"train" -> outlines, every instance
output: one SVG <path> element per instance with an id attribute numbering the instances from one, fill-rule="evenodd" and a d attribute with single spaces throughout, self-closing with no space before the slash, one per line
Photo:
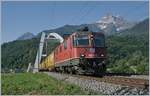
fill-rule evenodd
<path id="1" fill-rule="evenodd" d="M 56 47 L 54 51 L 48 56 L 42 62 L 39 66 L 39 68 L 41 71 L 43 70 L 60 72 L 64 72 L 76 74 L 104 74 L 106 71 L 106 65 L 107 53 L 105 41 L 105 36 L 103 32 L 94 32 L 87 30 L 89 29 L 85 29 L 83 30 L 82 30 L 75 32 L 66 38 L 65 39 L 60 45 Z"/>

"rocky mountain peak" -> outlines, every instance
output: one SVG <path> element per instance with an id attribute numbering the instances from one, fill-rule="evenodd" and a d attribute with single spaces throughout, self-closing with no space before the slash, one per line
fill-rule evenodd
<path id="1" fill-rule="evenodd" d="M 126 20 L 121 16 L 117 15 L 115 16 L 111 14 L 107 14 L 107 15 L 103 17 L 99 20 L 96 22 L 98 27 L 103 30 L 104 30 L 108 28 L 110 24 L 113 24 L 115 28 L 116 26 L 116 31 L 118 31 L 126 29 L 134 26 L 136 24 L 132 22 L 129 22 Z"/>

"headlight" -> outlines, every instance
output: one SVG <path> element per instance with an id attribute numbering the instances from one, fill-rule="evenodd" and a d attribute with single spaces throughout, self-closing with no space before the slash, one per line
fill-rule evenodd
<path id="1" fill-rule="evenodd" d="M 80 60 L 84 60 L 85 56 L 86 55 L 82 54 L 80 56 Z"/>
<path id="2" fill-rule="evenodd" d="M 103 63 L 104 64 L 105 64 L 105 60 L 101 62 Z"/>
<path id="3" fill-rule="evenodd" d="M 105 54 L 101 54 L 102 58 L 104 55 Z"/>
<path id="4" fill-rule="evenodd" d="M 81 57 L 85 57 L 85 55 L 83 54 L 81 54 Z"/>

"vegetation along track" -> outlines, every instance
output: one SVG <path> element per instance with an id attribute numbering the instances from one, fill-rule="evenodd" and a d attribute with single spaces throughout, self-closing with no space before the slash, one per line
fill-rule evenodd
<path id="1" fill-rule="evenodd" d="M 78 77 L 84 79 L 91 79 L 96 80 L 102 82 L 111 83 L 120 85 L 125 86 L 139 88 L 148 89 L 149 87 L 149 80 L 146 79 L 132 78 L 123 77 L 122 75 L 122 77 L 118 76 L 108 76 L 98 77 L 92 76 L 78 75 L 74 75 L 72 76 Z"/>

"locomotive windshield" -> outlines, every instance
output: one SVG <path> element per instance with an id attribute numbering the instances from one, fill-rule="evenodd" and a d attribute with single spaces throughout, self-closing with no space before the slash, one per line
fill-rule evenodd
<path id="1" fill-rule="evenodd" d="M 77 37 L 76 35 L 75 44 L 77 46 L 89 46 L 89 39 L 88 35 L 78 35 Z"/>
<path id="2" fill-rule="evenodd" d="M 85 47 L 91 46 L 96 47 L 105 47 L 105 44 L 104 35 L 100 35 L 95 33 L 92 34 L 94 35 L 92 35 L 88 33 L 83 33 L 85 34 L 79 34 L 75 35 L 75 37 L 73 41 L 74 45 L 75 46 L 77 46 L 80 47 L 78 46 Z"/>

